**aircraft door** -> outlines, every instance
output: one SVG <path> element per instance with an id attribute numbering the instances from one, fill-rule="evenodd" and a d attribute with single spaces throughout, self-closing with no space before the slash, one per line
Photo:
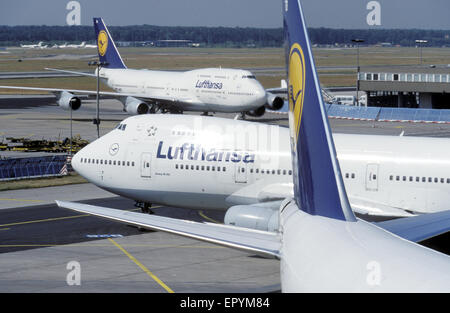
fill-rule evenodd
<path id="1" fill-rule="evenodd" d="M 247 183 L 247 167 L 245 163 L 236 163 L 235 168 L 235 182 L 238 183 Z"/>
<path id="2" fill-rule="evenodd" d="M 140 167 L 141 177 L 147 178 L 151 178 L 151 158 L 151 153 L 142 153 L 141 156 L 141 160 Z"/>
<path id="3" fill-rule="evenodd" d="M 367 165 L 366 178 L 366 190 L 369 191 L 378 191 L 378 176 L 379 164 L 369 164 Z"/>

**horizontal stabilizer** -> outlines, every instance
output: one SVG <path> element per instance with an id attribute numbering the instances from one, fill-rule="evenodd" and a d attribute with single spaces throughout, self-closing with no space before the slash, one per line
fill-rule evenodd
<path id="1" fill-rule="evenodd" d="M 377 226 L 382 228 L 405 239 L 415 242 L 419 242 L 445 233 L 450 230 L 450 210 L 447 211 L 425 214 L 417 216 L 405 218 L 401 218 L 382 222 L 375 223 Z"/>
<path id="2" fill-rule="evenodd" d="M 55 201 L 59 207 L 65 208 L 134 225 L 153 230 L 157 230 L 171 233 L 229 247 L 274 258 L 279 258 L 280 242 L 279 234 L 224 225 L 207 223 L 201 223 L 140 213 L 70 202 Z"/>

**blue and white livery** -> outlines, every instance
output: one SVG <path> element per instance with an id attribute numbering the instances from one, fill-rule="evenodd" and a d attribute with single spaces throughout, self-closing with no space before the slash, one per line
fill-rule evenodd
<path id="1" fill-rule="evenodd" d="M 416 244 L 425 233 L 434 235 L 447 231 L 450 223 L 450 211 L 402 219 L 397 221 L 374 224 L 356 218 L 350 207 L 328 122 L 325 114 L 301 6 L 298 0 L 283 0 L 283 6 L 287 53 L 286 58 L 289 82 L 290 112 L 290 135 L 294 191 L 293 196 L 282 201 L 277 212 L 278 222 L 274 232 L 260 231 L 238 227 L 192 222 L 68 202 L 57 202 L 59 206 L 144 227 L 168 232 L 280 259 L 281 288 L 283 292 L 450 292 L 450 260 L 448 256 Z M 214 146 L 219 137 L 203 139 Z M 241 210 L 256 208 L 251 205 L 240 205 Z M 271 204 L 267 202 L 259 205 L 259 210 Z M 183 167 L 183 172 L 192 170 L 190 163 L 188 168 Z M 266 194 L 270 194 L 270 190 L 265 190 Z"/>
<path id="2" fill-rule="evenodd" d="M 81 75 L 95 78 L 98 74 L 102 82 L 115 91 L 113 92 L 99 92 L 103 96 L 116 97 L 123 105 L 123 110 L 132 115 L 160 112 L 171 112 L 180 113 L 186 111 L 240 113 L 251 116 L 262 116 L 266 109 L 275 110 L 281 109 L 284 104 L 283 98 L 265 90 L 253 74 L 249 70 L 224 68 L 206 68 L 187 71 L 161 71 L 141 69 L 129 69 L 125 64 L 102 18 L 97 17 L 93 19 L 98 51 L 99 60 L 102 65 L 97 73 L 89 74 L 83 72 L 49 69 L 61 72 Z M 81 99 L 76 95 L 96 95 L 97 91 L 25 87 L 0 86 L 0 88 L 43 91 L 55 93 L 58 105 L 65 109 L 77 110 L 81 105 Z"/>

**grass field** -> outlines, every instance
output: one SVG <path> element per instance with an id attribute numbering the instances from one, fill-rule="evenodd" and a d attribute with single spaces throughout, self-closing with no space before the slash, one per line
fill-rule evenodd
<path id="1" fill-rule="evenodd" d="M 0 191 L 4 191 L 20 189 L 40 188 L 44 187 L 59 186 L 73 184 L 87 183 L 87 180 L 75 173 L 68 174 L 70 175 L 60 177 L 52 178 L 41 178 L 21 180 L 9 181 L 5 181 L 0 183 Z"/>
<path id="2" fill-rule="evenodd" d="M 125 62 L 129 68 L 139 68 L 169 70 L 187 70 L 197 68 L 215 67 L 244 68 L 253 70 L 259 81 L 267 88 L 280 86 L 280 80 L 285 78 L 284 51 L 280 48 L 253 49 L 161 48 L 121 48 L 120 51 Z M 25 72 L 42 71 L 47 67 L 74 70 L 94 70 L 87 65 L 88 61 L 96 59 L 96 49 L 38 50 L 8 49 L 6 54 L 0 54 L 0 72 Z M 356 82 L 356 49 L 324 49 L 316 48 L 314 53 L 320 81 L 323 87 L 342 86 L 354 86 Z M 419 61 L 419 51 L 415 48 L 407 48 L 361 47 L 360 52 L 360 66 L 377 65 L 417 65 Z M 0 80 L 0 85 L 32 86 L 38 87 L 96 90 L 96 80 L 88 77 L 69 77 L 67 78 L 23 79 L 12 79 Z M 64 177 L 5 182 L 0 183 L 0 191 L 7 190 L 73 184 L 87 182 L 81 177 L 75 174 Z M 450 64 L 450 49 L 432 48 L 423 48 L 423 64 Z M 0 94 L 36 94 L 36 91 L 27 91 L 7 90 L 1 89 Z M 109 90 L 106 86 L 101 86 L 102 90 Z"/>
<path id="3" fill-rule="evenodd" d="M 255 73 L 258 79 L 266 88 L 279 86 L 280 80 L 285 78 L 284 67 L 284 54 L 282 48 L 244 49 L 198 48 L 121 48 L 120 51 L 124 60 L 128 67 L 133 68 L 184 70 L 209 67 L 222 67 L 256 69 L 266 69 L 267 71 Z M 45 67 L 49 67 L 73 70 L 94 70 L 87 65 L 89 60 L 95 59 L 96 49 L 38 50 L 8 49 L 9 53 L 0 55 L 0 72 L 16 72 L 43 71 Z M 339 86 L 354 86 L 356 82 L 356 48 L 343 48 L 329 49 L 315 48 L 314 53 L 321 83 L 324 87 Z M 361 47 L 360 52 L 360 65 L 417 65 L 419 61 L 419 52 L 417 48 L 388 47 Z M 96 89 L 95 79 L 79 77 L 73 78 L 19 79 L 0 81 L 1 85 L 12 85 L 80 89 Z M 423 48 L 423 64 L 450 64 L 450 49 L 438 48 Z M 17 93 L 17 91 L 0 90 L 0 93 Z"/>

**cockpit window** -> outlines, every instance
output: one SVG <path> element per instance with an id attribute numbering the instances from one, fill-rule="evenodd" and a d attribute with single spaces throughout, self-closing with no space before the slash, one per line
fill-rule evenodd
<path id="1" fill-rule="evenodd" d="M 116 126 L 116 130 L 117 129 L 124 131 L 126 128 L 127 124 L 118 124 L 120 125 Z"/>
<path id="2" fill-rule="evenodd" d="M 244 79 L 255 79 L 257 78 L 253 75 L 245 75 L 241 77 Z"/>

